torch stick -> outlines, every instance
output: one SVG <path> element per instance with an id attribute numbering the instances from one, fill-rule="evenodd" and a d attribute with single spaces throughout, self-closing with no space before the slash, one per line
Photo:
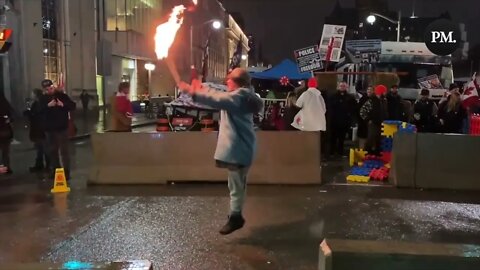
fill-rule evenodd
<path id="1" fill-rule="evenodd" d="M 168 57 L 165 60 L 168 67 L 172 76 L 175 81 L 177 85 L 181 82 L 181 80 L 180 76 L 176 67 L 176 65 L 172 59 Z"/>

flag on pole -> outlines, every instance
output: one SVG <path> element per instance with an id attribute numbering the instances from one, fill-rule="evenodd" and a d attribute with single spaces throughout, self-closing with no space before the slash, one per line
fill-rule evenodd
<path id="1" fill-rule="evenodd" d="M 475 106 L 480 106 L 480 100 L 479 93 L 480 87 L 478 82 L 478 78 L 476 78 L 476 73 L 472 76 L 472 81 L 471 81 L 464 86 L 464 91 L 462 97 L 462 103 L 465 108 L 469 108 Z"/>
<path id="2" fill-rule="evenodd" d="M 242 58 L 242 52 L 243 46 L 242 44 L 243 38 L 241 38 L 238 43 L 237 46 L 236 50 L 233 55 L 229 66 L 228 73 L 229 73 L 235 69 L 236 68 L 240 67 L 241 62 Z"/>
<path id="3" fill-rule="evenodd" d="M 208 71 L 209 51 L 210 43 L 211 33 L 209 33 L 206 43 L 203 49 L 202 69 L 202 82 L 205 82 L 208 75 Z"/>

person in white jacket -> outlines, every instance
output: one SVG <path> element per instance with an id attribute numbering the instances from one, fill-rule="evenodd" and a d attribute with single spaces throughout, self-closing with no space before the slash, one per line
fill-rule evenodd
<path id="1" fill-rule="evenodd" d="M 308 88 L 298 99 L 295 105 L 301 109 L 297 114 L 291 124 L 294 127 L 302 131 L 326 131 L 326 105 L 321 93 L 317 88 L 317 83 L 316 78 L 310 78 L 308 82 Z"/>

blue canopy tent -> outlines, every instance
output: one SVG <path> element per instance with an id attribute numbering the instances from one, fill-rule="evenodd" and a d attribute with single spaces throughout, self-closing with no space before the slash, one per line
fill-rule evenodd
<path id="1" fill-rule="evenodd" d="M 296 64 L 292 60 L 286 59 L 279 64 L 272 68 L 262 72 L 255 73 L 251 73 L 251 77 L 255 79 L 275 80 L 279 80 L 281 77 L 285 76 L 291 80 L 305 80 L 311 78 L 311 73 L 300 73 Z"/>

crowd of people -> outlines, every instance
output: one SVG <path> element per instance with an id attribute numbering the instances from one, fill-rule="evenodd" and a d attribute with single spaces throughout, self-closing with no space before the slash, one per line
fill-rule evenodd
<path id="1" fill-rule="evenodd" d="M 418 98 L 412 106 L 410 102 L 403 100 L 399 94 L 397 85 L 392 85 L 389 90 L 385 85 L 370 86 L 360 91 L 358 97 L 348 93 L 348 85 L 344 82 L 339 83 L 335 94 L 328 96 L 326 92 L 318 90 L 316 79 L 312 78 L 307 83 L 302 82 L 300 86 L 288 94 L 284 117 L 285 122 L 291 123 L 289 130 L 318 131 L 322 132 L 322 153 L 324 157 L 337 156 L 342 156 L 346 154 L 344 146 L 347 135 L 353 127 L 357 127 L 358 146 L 374 154 L 380 154 L 382 121 L 391 120 L 407 122 L 415 124 L 418 132 L 459 133 L 463 133 L 467 117 L 467 113 L 462 104 L 460 89 L 456 84 L 452 84 L 444 97 L 438 103 L 430 99 L 430 93 L 428 89 L 422 89 Z"/>

